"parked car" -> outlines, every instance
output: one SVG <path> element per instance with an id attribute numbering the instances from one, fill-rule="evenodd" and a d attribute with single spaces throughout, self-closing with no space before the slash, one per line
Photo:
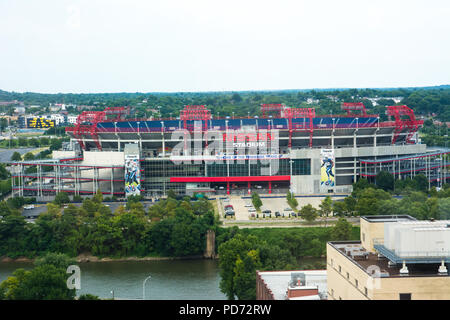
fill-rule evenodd
<path id="1" fill-rule="evenodd" d="M 248 208 L 248 212 L 256 212 L 256 209 L 254 208 Z"/>
<path id="2" fill-rule="evenodd" d="M 289 214 L 291 215 L 290 216 L 294 217 L 298 217 L 297 216 L 295 212 L 293 212 Z"/>
<path id="3" fill-rule="evenodd" d="M 281 216 L 280 212 L 276 211 L 275 213 L 275 217 L 281 217 Z"/>
<path id="4" fill-rule="evenodd" d="M 293 209 L 291 208 L 285 208 L 284 211 L 293 211 Z"/>
<path id="5" fill-rule="evenodd" d="M 271 210 L 263 210 L 262 213 L 266 214 L 270 214 L 271 212 Z"/>
<path id="6" fill-rule="evenodd" d="M 231 205 L 227 205 L 223 207 L 226 209 L 229 208 L 233 208 L 233 206 Z"/>
<path id="7" fill-rule="evenodd" d="M 36 207 L 33 205 L 25 205 L 23 208 L 26 210 L 34 209 Z"/>
<path id="8" fill-rule="evenodd" d="M 245 207 L 253 207 L 253 204 L 249 203 L 245 204 Z"/>
<path id="9" fill-rule="evenodd" d="M 225 212 L 225 217 L 228 216 L 234 216 L 235 214 L 235 212 L 231 210 Z"/>
<path id="10" fill-rule="evenodd" d="M 228 198 L 224 199 L 223 198 L 223 202 L 228 202 L 231 200 Z M 222 186 L 222 188 L 223 188 L 223 187 Z"/>

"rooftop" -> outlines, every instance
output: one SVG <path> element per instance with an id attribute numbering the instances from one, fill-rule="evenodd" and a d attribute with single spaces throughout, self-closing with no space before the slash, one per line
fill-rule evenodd
<path id="1" fill-rule="evenodd" d="M 343 241 L 341 242 L 330 242 L 329 244 L 345 256 L 352 262 L 367 273 L 367 274 L 375 276 L 378 271 L 379 273 L 379 277 L 383 278 L 406 277 L 441 277 L 449 275 L 438 274 L 440 263 L 425 263 L 407 264 L 409 274 L 400 274 L 400 270 L 403 266 L 399 264 L 389 264 L 389 259 L 381 255 L 366 251 L 362 246 L 360 241 Z"/>
<path id="2" fill-rule="evenodd" d="M 275 300 L 287 300 L 286 294 L 292 278 L 292 273 L 304 273 L 306 282 L 305 287 L 318 287 L 319 295 L 322 299 L 326 299 L 327 295 L 327 270 L 300 270 L 298 271 L 265 271 L 257 272 L 265 284 L 266 284 L 267 288 L 271 290 L 274 296 Z"/>
<path id="3" fill-rule="evenodd" d="M 363 219 L 369 222 L 374 223 L 378 222 L 382 223 L 387 222 L 400 222 L 417 221 L 414 217 L 407 215 L 374 215 L 372 216 L 362 216 L 361 219 Z"/>

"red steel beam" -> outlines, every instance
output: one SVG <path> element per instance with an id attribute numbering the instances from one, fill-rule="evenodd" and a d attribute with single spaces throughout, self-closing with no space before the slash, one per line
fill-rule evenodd
<path id="1" fill-rule="evenodd" d="M 169 182 L 243 182 L 266 181 L 290 181 L 290 175 L 284 176 L 243 176 L 221 177 L 171 177 Z"/>

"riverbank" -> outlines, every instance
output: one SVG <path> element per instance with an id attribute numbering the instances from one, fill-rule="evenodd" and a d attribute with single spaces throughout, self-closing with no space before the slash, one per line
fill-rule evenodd
<path id="1" fill-rule="evenodd" d="M 88 254 L 81 254 L 75 257 L 76 262 L 80 263 L 95 262 L 113 262 L 136 261 L 134 262 L 143 261 L 155 261 L 178 260 L 189 260 L 206 259 L 201 255 L 178 257 L 121 257 L 117 258 L 105 257 L 102 258 Z M 23 257 L 13 258 L 2 256 L 0 259 L 0 263 L 12 263 L 10 262 L 19 263 L 17 262 L 24 263 L 33 263 L 37 257 L 35 258 L 31 258 Z"/>

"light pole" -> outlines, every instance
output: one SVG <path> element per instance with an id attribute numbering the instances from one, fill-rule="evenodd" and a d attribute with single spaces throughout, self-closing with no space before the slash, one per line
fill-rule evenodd
<path id="1" fill-rule="evenodd" d="M 151 278 L 151 276 L 148 276 L 143 282 L 143 300 L 145 300 L 145 284 L 147 280 Z"/>
<path id="2" fill-rule="evenodd" d="M 290 191 L 291 195 L 293 193 L 292 190 L 292 172 L 293 174 L 292 169 L 292 165 L 294 162 L 291 158 L 289 162 L 290 164 L 290 177 L 291 175 L 290 182 Z"/>

